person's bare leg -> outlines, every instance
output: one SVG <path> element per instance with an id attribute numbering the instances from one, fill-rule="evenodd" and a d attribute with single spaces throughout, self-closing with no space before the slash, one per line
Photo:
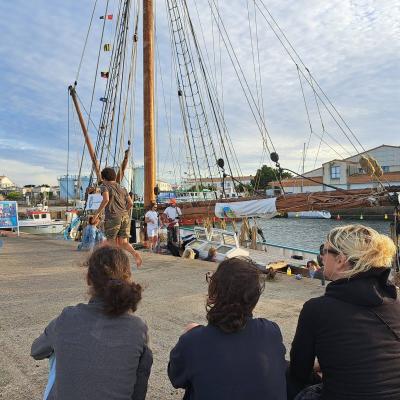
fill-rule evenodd
<path id="1" fill-rule="evenodd" d="M 152 248 L 153 252 L 157 252 L 158 241 L 158 237 L 157 235 L 153 237 L 152 240 Z"/>
<path id="2" fill-rule="evenodd" d="M 140 268 L 142 264 L 142 259 L 140 255 L 137 251 L 136 252 L 130 243 L 129 243 L 127 238 L 123 238 L 117 237 L 117 245 L 123 249 L 131 254 L 135 259 L 135 263 L 136 261 L 137 268 Z"/>

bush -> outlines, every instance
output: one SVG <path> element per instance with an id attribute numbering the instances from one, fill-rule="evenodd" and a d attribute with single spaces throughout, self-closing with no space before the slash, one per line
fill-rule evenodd
<path id="1" fill-rule="evenodd" d="M 18 192 L 11 192 L 6 195 L 6 199 L 12 201 L 16 201 L 24 199 L 22 193 Z"/>

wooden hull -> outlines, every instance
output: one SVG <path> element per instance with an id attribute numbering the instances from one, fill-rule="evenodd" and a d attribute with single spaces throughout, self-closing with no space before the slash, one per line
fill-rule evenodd
<path id="1" fill-rule="evenodd" d="M 347 209 L 363 207 L 388 206 L 394 205 L 391 200 L 387 192 L 379 192 L 376 190 L 364 189 L 359 190 L 333 191 L 282 195 L 277 197 L 276 206 L 278 212 L 291 212 L 315 210 L 324 211 L 322 210 L 337 211 Z M 182 212 L 183 221 L 187 221 L 187 225 L 193 225 L 192 221 L 208 218 L 212 219 L 216 218 L 214 211 L 216 202 L 224 202 L 228 203 L 249 200 L 262 199 L 258 196 L 244 198 L 202 201 L 187 203 L 177 203 Z M 393 187 L 391 190 L 400 192 L 400 187 Z"/>

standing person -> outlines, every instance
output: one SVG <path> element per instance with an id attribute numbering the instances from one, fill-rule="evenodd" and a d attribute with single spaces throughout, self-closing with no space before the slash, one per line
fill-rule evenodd
<path id="1" fill-rule="evenodd" d="M 286 363 L 284 357 L 285 351 L 280 330 L 277 324 L 263 318 L 254 318 L 252 313 L 264 288 L 260 270 L 248 261 L 240 258 L 231 258 L 220 263 L 216 271 L 209 279 L 207 303 L 207 315 L 208 325 L 190 324 L 171 352 L 168 368 L 169 379 L 174 387 L 186 389 L 184 400 L 286 400 L 286 382 L 285 377 Z"/>
<path id="2" fill-rule="evenodd" d="M 100 188 L 103 199 L 94 217 L 98 219 L 103 210 L 105 210 L 105 217 L 104 228 L 107 241 L 111 244 L 115 244 L 130 253 L 135 258 L 137 267 L 141 267 L 142 261 L 141 256 L 133 248 L 128 240 L 130 236 L 130 219 L 129 210 L 133 207 L 133 202 L 126 189 L 119 185 L 116 181 L 116 173 L 113 168 L 107 167 L 101 171 L 101 176 L 103 180 Z"/>
<path id="3" fill-rule="evenodd" d="M 172 242 L 176 244 L 178 241 L 179 224 L 179 220 L 182 214 L 181 209 L 177 205 L 176 199 L 170 199 L 170 204 L 164 211 L 164 215 L 166 219 L 167 228 L 168 232 L 168 242 Z"/>
<path id="4" fill-rule="evenodd" d="M 153 203 L 152 203 L 149 208 L 145 215 L 145 221 L 147 225 L 147 234 L 148 238 L 149 248 L 152 251 L 156 251 L 156 249 L 158 241 L 158 234 L 159 224 L 157 208 L 157 204 Z"/>
<path id="5" fill-rule="evenodd" d="M 390 267 L 396 251 L 393 241 L 388 237 L 362 225 L 348 225 L 333 229 L 328 235 L 322 251 L 325 277 L 333 281 L 327 285 L 325 295 L 306 301 L 300 314 L 297 328 L 290 354 L 289 382 L 303 386 L 307 384 L 313 370 L 322 373 L 322 385 L 312 386 L 297 395 L 296 400 L 310 399 L 333 400 L 400 400 L 400 304 L 395 286 L 389 281 Z"/>
<path id="6" fill-rule="evenodd" d="M 86 264 L 88 268 L 86 279 L 91 297 L 88 303 L 66 307 L 58 317 L 51 321 L 42 334 L 32 343 L 31 356 L 38 361 L 55 355 L 55 380 L 49 394 L 48 400 L 97 400 L 102 399 L 145 400 L 148 380 L 152 364 L 152 353 L 148 346 L 148 330 L 143 320 L 133 314 L 136 310 L 142 295 L 142 287 L 133 281 L 128 257 L 121 248 L 104 246 L 94 250 Z"/>

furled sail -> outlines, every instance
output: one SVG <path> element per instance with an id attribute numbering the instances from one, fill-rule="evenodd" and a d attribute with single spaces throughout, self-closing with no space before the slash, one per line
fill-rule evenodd
<path id="1" fill-rule="evenodd" d="M 271 218 L 276 215 L 277 211 L 276 204 L 276 198 L 270 198 L 266 199 L 262 199 L 252 200 L 224 203 L 215 203 L 215 215 L 220 218 L 232 218 L 255 217 Z"/>

